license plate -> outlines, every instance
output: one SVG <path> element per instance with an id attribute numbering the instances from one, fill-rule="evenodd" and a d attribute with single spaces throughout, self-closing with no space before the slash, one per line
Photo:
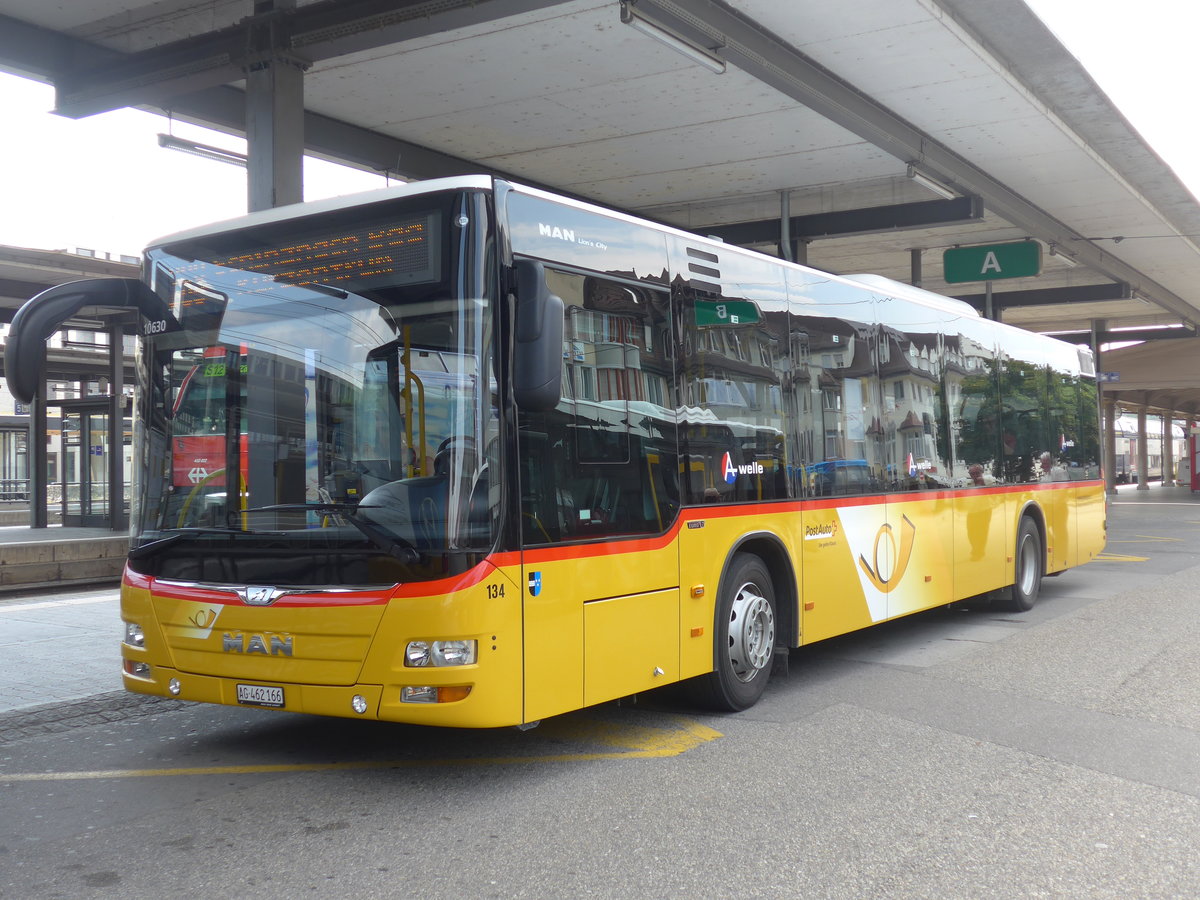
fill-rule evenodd
<path id="1" fill-rule="evenodd" d="M 237 700 L 239 704 L 256 706 L 284 708 L 284 689 L 279 687 L 245 684 L 237 684 Z"/>

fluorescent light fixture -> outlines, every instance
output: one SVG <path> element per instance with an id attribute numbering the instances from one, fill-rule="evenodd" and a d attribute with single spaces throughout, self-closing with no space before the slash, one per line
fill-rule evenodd
<path id="1" fill-rule="evenodd" d="M 702 47 L 688 40 L 635 8 L 633 0 L 622 0 L 620 7 L 621 22 L 627 24 L 716 74 L 723 74 L 726 70 L 726 61 L 710 49 Z"/>
<path id="2" fill-rule="evenodd" d="M 173 135 L 161 133 L 157 135 L 159 146 L 207 159 L 226 163 L 244 168 L 247 167 L 247 158 L 245 154 L 177 137 Z"/>
<path id="3" fill-rule="evenodd" d="M 944 199 L 954 199 L 958 196 L 952 189 L 918 170 L 913 163 L 908 163 L 907 168 L 907 177 Z"/>

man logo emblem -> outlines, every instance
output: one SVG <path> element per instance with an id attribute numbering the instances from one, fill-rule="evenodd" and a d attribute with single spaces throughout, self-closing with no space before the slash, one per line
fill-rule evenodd
<path id="1" fill-rule="evenodd" d="M 246 586 L 237 590 L 238 597 L 247 605 L 258 606 L 270 605 L 286 593 L 280 589 L 268 586 Z"/>

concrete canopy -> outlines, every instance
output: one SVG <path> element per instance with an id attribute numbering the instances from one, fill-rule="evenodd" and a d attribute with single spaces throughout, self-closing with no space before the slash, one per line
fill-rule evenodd
<path id="1" fill-rule="evenodd" d="M 1110 351 L 1103 355 L 1104 372 L 1116 376 L 1117 382 L 1105 385 L 1115 393 L 1123 406 L 1131 410 L 1141 408 L 1175 410 L 1192 418 L 1200 418 L 1196 385 L 1200 383 L 1200 338 L 1148 342 Z"/>
<path id="2" fill-rule="evenodd" d="M 948 285 L 941 279 L 941 251 L 956 245 L 1034 239 L 1045 249 L 1042 275 L 996 283 L 994 300 L 1006 321 L 1039 331 L 1075 331 L 1086 343 L 1092 328 L 1183 326 L 1190 335 L 1200 311 L 1200 205 L 1114 108 L 1082 68 L 1020 0 L 792 0 L 631 0 L 632 7 L 725 64 L 720 75 L 623 23 L 619 0 L 299 0 L 294 4 L 239 0 L 93 0 L 85 4 L 0 0 L 0 67 L 55 83 L 60 113 L 79 117 L 130 104 L 236 132 L 245 128 L 245 72 L 268 54 L 281 54 L 304 68 L 304 143 L 314 154 L 410 179 L 473 171 L 497 172 L 706 233 L 743 234 L 745 243 L 777 253 L 782 208 L 811 265 L 838 273 L 871 272 L 910 282 L 918 259 L 923 287 L 982 303 L 983 284 Z M 964 201 L 952 206 L 908 176 L 910 165 Z"/>

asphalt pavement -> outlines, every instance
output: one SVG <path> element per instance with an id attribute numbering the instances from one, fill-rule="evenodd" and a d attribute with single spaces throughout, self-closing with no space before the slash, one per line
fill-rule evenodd
<path id="1" fill-rule="evenodd" d="M 84 700 L 97 695 L 121 691 L 119 640 L 121 628 L 117 587 L 73 588 L 64 591 L 50 590 L 0 595 L 0 714 Z M 1120 522 L 1127 508 L 1131 519 L 1138 511 L 1147 512 L 1147 507 L 1182 508 L 1193 505 L 1200 509 L 1200 495 L 1181 487 L 1154 485 L 1140 492 L 1135 485 L 1122 485 L 1111 499 L 1110 518 Z M 69 539 L 76 535 L 69 529 L 36 529 L 0 528 L 0 542 Z M 76 529 L 85 537 L 95 529 Z"/>

